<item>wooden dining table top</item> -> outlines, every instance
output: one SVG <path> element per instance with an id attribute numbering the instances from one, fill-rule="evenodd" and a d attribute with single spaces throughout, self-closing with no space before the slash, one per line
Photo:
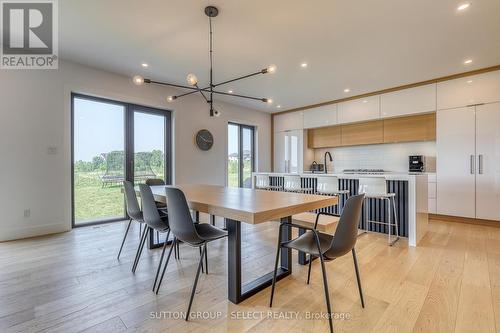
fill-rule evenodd
<path id="1" fill-rule="evenodd" d="M 296 214 L 326 207 L 338 204 L 338 198 L 334 196 L 329 196 L 286 192 L 262 190 L 243 188 L 237 188 L 211 185 L 188 184 L 190 185 L 175 185 L 174 187 L 181 189 L 184 193 L 191 209 L 201 212 L 234 220 L 252 224 L 256 224 L 276 220 Z M 160 202 L 167 203 L 165 188 L 170 185 L 165 186 L 151 186 L 152 191 L 156 201 Z"/>

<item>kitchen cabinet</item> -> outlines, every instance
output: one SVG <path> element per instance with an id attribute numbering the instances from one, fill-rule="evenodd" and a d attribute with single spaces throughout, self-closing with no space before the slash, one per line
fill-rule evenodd
<path id="1" fill-rule="evenodd" d="M 290 131 L 284 131 L 275 133 L 274 144 L 275 142 L 274 155 L 274 171 L 281 173 L 297 173 L 303 171 L 303 130 L 292 130 Z"/>
<path id="2" fill-rule="evenodd" d="M 344 125 L 341 128 L 341 142 L 342 146 L 348 146 L 368 144 L 375 144 L 383 142 L 383 121 L 377 120 L 379 121 L 375 121 Z"/>
<path id="3" fill-rule="evenodd" d="M 333 126 L 331 127 L 326 127 L 308 130 L 308 148 L 321 148 L 338 147 L 342 145 L 341 140 L 341 126 Z"/>
<path id="4" fill-rule="evenodd" d="M 332 104 L 306 110 L 303 113 L 303 125 L 304 129 L 313 128 L 318 128 L 337 124 L 337 104 Z"/>
<path id="5" fill-rule="evenodd" d="M 437 109 L 445 109 L 462 107 L 474 104 L 500 102 L 500 71 L 495 71 L 482 74 L 455 79 L 438 83 L 437 88 Z"/>
<path id="6" fill-rule="evenodd" d="M 274 132 L 281 132 L 289 130 L 295 130 L 303 128 L 303 112 L 291 112 L 289 113 L 279 114 L 274 117 Z"/>
<path id="7" fill-rule="evenodd" d="M 429 113 L 431 114 L 418 115 L 394 118 L 384 120 L 384 143 L 410 142 L 415 141 L 432 141 L 436 140 L 436 117 L 435 113 Z"/>
<path id="8" fill-rule="evenodd" d="M 381 118 L 388 118 L 421 113 L 436 112 L 436 83 L 427 85 L 411 88 L 384 94 L 381 95 Z"/>
<path id="9" fill-rule="evenodd" d="M 482 105 L 444 110 L 439 110 L 437 116 L 437 210 L 439 214 L 494 220 L 500 220 L 500 133 L 497 128 L 500 121 L 500 102 Z"/>
<path id="10" fill-rule="evenodd" d="M 376 119 L 380 119 L 380 95 L 363 98 L 344 102 L 338 103 L 338 121 L 340 124 L 345 123 L 350 123 L 363 121 Z"/>

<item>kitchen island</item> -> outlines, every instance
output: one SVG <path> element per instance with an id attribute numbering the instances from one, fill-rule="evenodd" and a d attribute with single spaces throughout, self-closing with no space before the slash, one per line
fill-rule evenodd
<path id="1" fill-rule="evenodd" d="M 301 178 L 302 187 L 310 189 L 309 193 L 316 193 L 316 184 L 318 176 L 323 176 L 338 177 L 340 189 L 349 191 L 348 196 L 358 194 L 358 182 L 360 178 L 382 177 L 386 180 L 389 192 L 396 193 L 395 202 L 398 220 L 398 229 L 401 237 L 408 237 L 408 246 L 417 246 L 419 242 L 425 234 L 427 230 L 428 218 L 428 183 L 427 174 L 423 173 L 409 173 L 387 172 L 374 174 L 356 173 L 318 173 L 306 172 L 298 174 L 280 173 L 257 173 L 253 173 L 252 180 L 252 186 L 255 186 L 255 175 L 265 175 L 269 176 L 270 184 L 282 188 L 285 175 L 299 175 Z M 382 203 L 373 199 L 368 200 L 373 200 L 370 204 L 370 210 L 368 214 L 370 220 L 385 220 L 386 212 Z M 371 223 L 368 229 L 370 231 L 388 233 L 387 226 Z M 330 207 L 327 211 L 337 213 L 339 213 L 338 207 Z M 360 227 L 365 226 L 364 219 L 365 213 L 363 212 Z"/>

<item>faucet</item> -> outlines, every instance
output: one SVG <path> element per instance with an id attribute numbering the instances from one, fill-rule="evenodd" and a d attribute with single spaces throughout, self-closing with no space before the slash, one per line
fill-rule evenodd
<path id="1" fill-rule="evenodd" d="M 324 173 L 327 173 L 327 154 L 329 157 L 329 161 L 332 162 L 333 160 L 331 155 L 329 151 L 326 151 L 324 155 Z"/>

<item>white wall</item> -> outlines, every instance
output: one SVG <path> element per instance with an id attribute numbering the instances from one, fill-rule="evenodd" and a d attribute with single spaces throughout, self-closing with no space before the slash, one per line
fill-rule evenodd
<path id="1" fill-rule="evenodd" d="M 234 121 L 257 126 L 257 171 L 270 171 L 270 115 L 265 113 L 225 103 L 217 103 L 217 107 L 223 114 L 218 118 L 210 118 L 206 102 L 199 96 L 194 95 L 172 103 L 166 103 L 166 96 L 176 94 L 175 90 L 163 87 L 145 85 L 140 87 L 133 85 L 130 78 L 72 63 L 61 61 L 59 70 L 0 70 L 0 241 L 67 230 L 71 229 L 71 195 L 70 100 L 71 91 L 170 110 L 174 110 L 174 179 L 176 183 L 197 183 L 225 185 L 226 178 L 227 122 Z M 201 128 L 207 128 L 213 133 L 215 141 L 213 148 L 207 152 L 200 151 L 194 144 L 194 134 Z M 48 154 L 48 147 L 57 147 L 58 154 Z M 24 208 L 29 208 L 32 214 L 28 219 L 24 217 Z"/>
<path id="2" fill-rule="evenodd" d="M 328 149 L 316 149 L 314 155 L 315 160 L 319 163 L 323 163 L 324 159 L 324 153 L 328 150 L 332 155 L 333 159 L 333 168 L 334 172 L 341 172 L 345 169 L 382 169 L 395 172 L 408 172 L 408 157 L 412 155 L 422 155 L 426 156 L 427 168 L 428 172 L 435 172 L 436 147 L 435 142 L 412 142 L 408 143 L 382 144 L 334 148 Z M 332 171 L 332 165 L 329 163 L 328 168 Z"/>

